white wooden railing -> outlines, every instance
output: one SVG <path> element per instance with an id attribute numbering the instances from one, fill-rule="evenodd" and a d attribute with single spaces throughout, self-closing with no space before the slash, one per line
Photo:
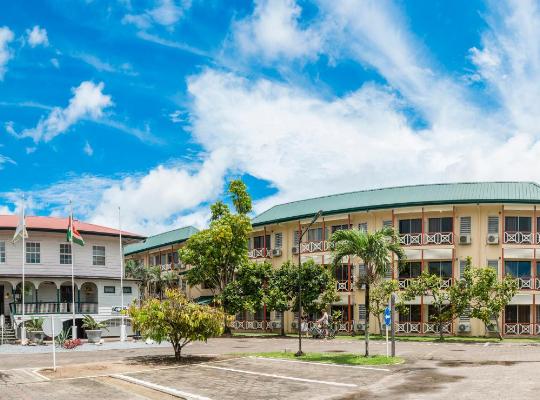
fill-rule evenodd
<path id="1" fill-rule="evenodd" d="M 452 284 L 452 278 L 441 278 L 441 288 L 445 289 L 446 288 L 450 288 L 450 287 Z"/>
<path id="2" fill-rule="evenodd" d="M 300 243 L 300 252 L 302 253 L 306 253 L 321 252 L 328 251 L 332 249 L 332 245 L 331 242 L 325 240 L 323 241 L 314 241 L 304 242 Z"/>
<path id="3" fill-rule="evenodd" d="M 515 232 L 509 231 L 505 231 L 504 234 L 504 243 L 523 244 L 528 244 L 532 243 L 532 233 L 530 232 L 523 232 L 519 231 Z"/>
<path id="4" fill-rule="evenodd" d="M 408 233 L 406 234 L 401 234 L 400 237 L 400 244 L 406 246 L 421 245 L 422 239 L 422 234 L 420 233 Z"/>
<path id="5" fill-rule="evenodd" d="M 426 233 L 424 239 L 424 243 L 427 244 L 453 244 L 453 233 L 451 232 L 437 232 L 433 233 Z"/>
<path id="6" fill-rule="evenodd" d="M 527 278 L 518 278 L 516 279 L 518 283 L 518 289 L 534 289 L 534 283 L 535 283 L 533 279 L 529 277 L 525 277 Z"/>
<path id="7" fill-rule="evenodd" d="M 342 281 L 337 281 L 336 284 L 336 290 L 339 292 L 348 292 L 352 291 L 353 284 L 353 280 L 351 278 L 350 286 L 348 280 Z"/>
<path id="8" fill-rule="evenodd" d="M 427 334 L 428 333 L 439 334 L 439 324 L 437 323 L 424 323 L 423 326 L 423 333 Z M 450 334 L 452 330 L 452 323 L 450 322 L 446 322 L 441 324 L 442 333 L 445 334 Z"/>
<path id="9" fill-rule="evenodd" d="M 406 289 L 409 285 L 414 279 L 415 278 L 399 278 L 398 281 L 398 285 L 399 289 Z"/>
<path id="10" fill-rule="evenodd" d="M 234 320 L 231 324 L 231 328 L 237 330 L 267 330 L 276 329 L 281 327 L 281 321 L 273 321 L 269 320 L 265 321 L 249 320 Z"/>
<path id="11" fill-rule="evenodd" d="M 257 249 L 253 249 L 248 251 L 248 257 L 251 258 L 262 258 L 266 257 L 268 250 L 264 248 L 259 248 Z"/>
<path id="12" fill-rule="evenodd" d="M 397 323 L 396 324 L 396 333 L 418 334 L 422 333 L 421 332 L 421 322 L 399 322 Z"/>
<path id="13" fill-rule="evenodd" d="M 529 323 L 505 323 L 504 326 L 504 334 L 507 335 L 530 335 L 534 334 L 534 325 Z"/>

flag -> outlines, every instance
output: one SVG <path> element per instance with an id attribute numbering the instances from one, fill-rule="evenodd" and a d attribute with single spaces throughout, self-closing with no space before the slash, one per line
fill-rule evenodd
<path id="1" fill-rule="evenodd" d="M 28 238 L 28 234 L 26 228 L 25 222 L 24 211 L 21 211 L 19 218 L 18 224 L 16 228 L 16 230 L 12 240 L 13 243 L 17 242 L 18 240 L 24 237 L 26 239 Z"/>
<path id="2" fill-rule="evenodd" d="M 84 241 L 82 237 L 75 227 L 74 226 L 73 219 L 72 215 L 69 219 L 68 227 L 67 232 L 67 241 L 74 243 L 76 243 L 82 246 L 84 246 Z"/>

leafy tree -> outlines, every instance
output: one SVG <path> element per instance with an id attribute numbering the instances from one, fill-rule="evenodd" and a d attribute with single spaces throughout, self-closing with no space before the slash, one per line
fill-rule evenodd
<path id="1" fill-rule="evenodd" d="M 391 265 L 391 254 L 395 254 L 400 261 L 405 258 L 404 252 L 400 245 L 399 238 L 394 229 L 389 227 L 386 227 L 373 233 L 365 232 L 356 229 L 336 231 L 331 238 L 331 242 L 333 246 L 333 258 L 335 267 L 341 263 L 342 259 L 348 256 L 353 257 L 357 257 L 363 260 L 365 268 L 365 274 L 359 283 L 365 285 L 365 298 L 366 316 L 365 339 L 365 357 L 369 356 L 369 342 L 370 290 L 372 285 L 385 276 Z"/>
<path id="2" fill-rule="evenodd" d="M 166 298 L 162 300 L 155 298 L 151 298 L 144 301 L 141 306 L 131 305 L 128 312 L 133 322 L 134 329 L 140 331 L 143 337 L 152 339 L 159 343 L 165 340 L 170 341 L 174 349 L 176 360 L 180 360 L 182 348 L 192 341 L 205 341 L 210 337 L 220 335 L 223 330 L 222 321 L 224 316 L 221 310 L 207 306 L 189 302 L 182 292 L 178 290 L 167 289 L 165 293 Z"/>
<path id="3" fill-rule="evenodd" d="M 234 277 L 239 268 L 248 263 L 247 246 L 249 235 L 252 229 L 250 219 L 247 214 L 251 211 L 251 199 L 243 182 L 239 180 L 230 182 L 229 191 L 232 202 L 235 206 L 236 214 L 232 213 L 227 205 L 219 201 L 211 206 L 211 219 L 209 228 L 198 232 L 189 238 L 184 247 L 179 250 L 179 258 L 183 263 L 192 267 L 187 273 L 187 280 L 189 285 L 199 285 L 204 284 L 211 289 L 213 293 L 223 293 L 228 284 L 234 281 Z M 221 298 L 221 304 L 225 313 L 232 313 L 236 306 L 228 303 L 226 298 Z M 226 332 L 231 332 L 224 317 L 224 324 Z"/>
<path id="4" fill-rule="evenodd" d="M 228 304 L 228 313 L 235 314 L 245 310 L 254 311 L 263 307 L 265 303 L 268 284 L 272 276 L 272 265 L 267 262 L 260 263 L 250 262 L 239 267 L 235 276 L 235 280 L 227 285 L 221 296 L 224 303 Z"/>
<path id="5" fill-rule="evenodd" d="M 179 276 L 178 271 L 174 270 L 169 270 L 161 273 L 161 279 L 162 285 L 164 288 L 171 289 L 178 288 L 179 280 Z"/>
<path id="6" fill-rule="evenodd" d="M 370 295 L 370 313 L 374 314 L 377 318 L 379 329 L 382 334 L 382 323 L 381 314 L 383 314 L 385 309 L 388 304 L 391 294 L 397 292 L 399 288 L 398 280 L 382 280 L 377 283 L 372 289 Z"/>
<path id="7" fill-rule="evenodd" d="M 148 286 L 151 278 L 150 273 L 147 267 L 142 263 L 138 263 L 133 260 L 127 260 L 125 268 L 126 277 L 136 279 L 138 283 L 140 296 L 141 298 L 145 298 L 149 293 L 149 288 Z"/>
<path id="8" fill-rule="evenodd" d="M 274 270 L 268 285 L 267 294 L 267 306 L 271 309 L 283 312 L 289 310 L 298 310 L 298 286 L 299 276 L 302 281 L 302 304 L 303 310 L 307 313 L 318 312 L 328 307 L 329 304 L 337 299 L 335 292 L 336 281 L 329 269 L 323 265 L 315 264 L 313 260 L 309 260 L 299 266 L 288 260 L 278 268 Z M 282 333 L 284 328 L 282 320 Z"/>
<path id="9" fill-rule="evenodd" d="M 424 271 L 419 277 L 411 281 L 401 296 L 401 301 L 409 301 L 418 296 L 427 296 L 431 297 L 435 312 L 431 317 L 431 321 L 435 323 L 438 329 L 439 335 L 439 340 L 444 341 L 443 330 L 443 324 L 452 321 L 460 315 L 462 315 L 467 308 L 469 303 L 469 292 L 465 282 L 460 280 L 454 281 L 453 285 L 448 288 L 443 288 L 443 279 L 439 276 Z"/>
<path id="10" fill-rule="evenodd" d="M 497 317 L 504 309 L 518 291 L 518 284 L 516 280 L 509 276 L 505 276 L 502 281 L 498 280 L 496 271 L 488 267 L 472 267 L 471 257 L 468 257 L 463 277 L 469 291 L 470 313 L 471 317 L 479 319 L 484 323 L 486 330 L 494 318 L 499 339 L 502 340 L 502 336 Z"/>

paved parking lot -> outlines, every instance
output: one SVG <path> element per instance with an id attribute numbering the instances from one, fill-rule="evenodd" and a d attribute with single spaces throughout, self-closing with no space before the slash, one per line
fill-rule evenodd
<path id="1" fill-rule="evenodd" d="M 537 398 L 540 391 L 540 347 L 533 344 L 462 344 L 408 343 L 400 342 L 397 353 L 407 358 L 407 363 L 398 366 L 361 367 L 325 365 L 288 360 L 276 360 L 237 356 L 227 358 L 211 356 L 189 365 L 166 365 L 152 357 L 169 352 L 166 348 L 154 348 L 109 352 L 63 354 L 58 374 L 26 368 L 12 359 L 1 360 L 18 367 L 0 371 L 0 399 L 57 399 L 75 395 L 90 399 L 164 399 L 181 398 L 198 400 L 209 399 L 274 399 L 278 398 L 339 399 L 521 399 Z M 211 340 L 207 344 L 199 343 L 189 347 L 186 354 L 218 354 L 259 351 L 294 350 L 296 342 L 291 339 L 261 339 L 236 338 Z M 340 340 L 326 342 L 306 341 L 305 351 L 361 352 L 363 346 L 358 340 Z M 373 353 L 384 353 L 384 343 L 373 342 Z"/>

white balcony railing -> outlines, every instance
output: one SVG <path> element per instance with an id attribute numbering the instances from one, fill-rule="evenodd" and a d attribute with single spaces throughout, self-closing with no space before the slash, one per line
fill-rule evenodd
<path id="1" fill-rule="evenodd" d="M 536 290 L 540 290 L 540 278 L 535 278 L 535 288 Z"/>
<path id="2" fill-rule="evenodd" d="M 445 289 L 446 288 L 450 288 L 450 287 L 452 284 L 452 278 L 442 278 L 441 281 L 441 288 Z"/>
<path id="3" fill-rule="evenodd" d="M 332 246 L 330 242 L 325 240 L 326 241 L 316 241 L 302 242 L 300 245 L 300 251 L 301 253 L 305 253 L 322 252 L 331 250 Z"/>
<path id="4" fill-rule="evenodd" d="M 519 231 L 515 232 L 509 231 L 505 231 L 504 234 L 504 243 L 515 244 L 531 244 L 532 242 L 532 233 L 530 232 L 525 232 Z"/>
<path id="5" fill-rule="evenodd" d="M 396 333 L 416 334 L 420 334 L 421 332 L 421 322 L 399 322 L 397 323 L 396 324 Z"/>
<path id="6" fill-rule="evenodd" d="M 428 333 L 439 334 L 439 324 L 437 323 L 424 323 L 423 326 L 423 333 L 427 334 Z M 446 322 L 441 324 L 442 333 L 445 334 L 450 334 L 452 329 L 452 325 L 451 322 Z"/>
<path id="7" fill-rule="evenodd" d="M 437 232 L 433 233 L 426 233 L 424 239 L 424 243 L 427 244 L 453 244 L 453 233 L 451 232 Z"/>
<path id="8" fill-rule="evenodd" d="M 422 234 L 420 233 L 408 233 L 406 234 L 401 234 L 400 237 L 400 244 L 407 246 L 421 245 L 422 239 Z"/>
<path id="9" fill-rule="evenodd" d="M 536 238 L 534 239 L 536 239 L 536 243 L 539 244 L 540 244 L 540 232 L 536 232 L 536 236 L 535 234 Z"/>
<path id="10" fill-rule="evenodd" d="M 337 281 L 336 284 L 336 290 L 339 292 L 348 292 L 352 291 L 353 284 L 353 280 L 351 278 L 350 286 L 348 280 L 341 281 Z"/>
<path id="11" fill-rule="evenodd" d="M 262 258 L 266 257 L 268 250 L 264 248 L 254 248 L 256 249 L 249 250 L 248 253 L 248 257 L 251 258 Z"/>
<path id="12" fill-rule="evenodd" d="M 415 278 L 399 278 L 398 281 L 398 285 L 399 289 L 406 289 L 409 285 L 414 279 Z"/>
<path id="13" fill-rule="evenodd" d="M 534 283 L 535 283 L 533 279 L 529 277 L 522 277 L 516 279 L 518 283 L 518 289 L 534 289 Z"/>
<path id="14" fill-rule="evenodd" d="M 534 325 L 529 323 L 505 323 L 504 326 L 504 334 L 507 335 L 532 335 L 534 331 Z"/>
<path id="15" fill-rule="evenodd" d="M 231 324 L 231 328 L 237 330 L 268 330 L 280 327 L 280 321 L 271 321 L 269 320 L 265 321 L 251 320 L 234 320 Z"/>

